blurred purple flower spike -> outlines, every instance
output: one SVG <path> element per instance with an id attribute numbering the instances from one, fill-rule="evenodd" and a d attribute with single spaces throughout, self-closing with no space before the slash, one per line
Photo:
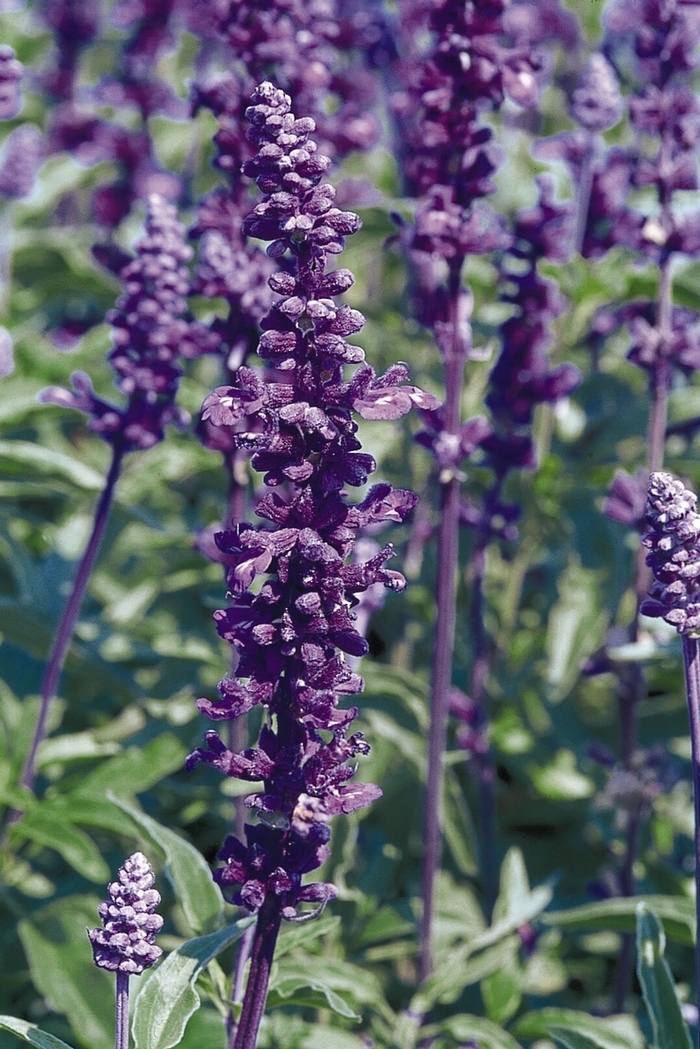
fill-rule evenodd
<path id="1" fill-rule="evenodd" d="M 16 58 L 13 48 L 5 44 L 0 44 L 0 120 L 6 120 L 16 116 L 21 107 L 20 83 L 24 74 L 24 67 Z"/>
<path id="2" fill-rule="evenodd" d="M 38 128 L 31 124 L 22 124 L 11 132 L 4 144 L 0 168 L 0 196 L 10 199 L 19 199 L 28 196 L 34 187 L 37 173 L 45 154 L 45 140 Z"/>

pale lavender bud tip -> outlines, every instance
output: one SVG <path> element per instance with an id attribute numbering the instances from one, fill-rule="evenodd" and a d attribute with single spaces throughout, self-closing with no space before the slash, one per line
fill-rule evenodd
<path id="1" fill-rule="evenodd" d="M 162 928 L 163 918 L 153 912 L 160 902 L 161 896 L 154 888 L 155 874 L 146 857 L 139 851 L 128 858 L 118 872 L 118 880 L 107 886 L 110 900 L 100 904 L 99 913 L 104 928 L 88 929 L 88 936 L 92 945 L 94 962 L 98 967 L 138 975 L 155 963 L 163 952 L 154 942 L 154 937 Z"/>

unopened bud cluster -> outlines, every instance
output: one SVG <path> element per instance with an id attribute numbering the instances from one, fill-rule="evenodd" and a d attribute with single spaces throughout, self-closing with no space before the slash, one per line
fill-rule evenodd
<path id="1" fill-rule="evenodd" d="M 163 918 L 154 912 L 161 900 L 160 894 L 154 888 L 155 874 L 146 857 L 139 851 L 128 858 L 118 872 L 118 880 L 108 886 L 109 900 L 100 904 L 98 911 L 104 927 L 88 930 L 88 936 L 92 945 L 94 962 L 98 967 L 130 974 L 139 974 L 154 964 L 162 954 L 162 950 L 154 943 L 154 937 L 162 928 Z"/>

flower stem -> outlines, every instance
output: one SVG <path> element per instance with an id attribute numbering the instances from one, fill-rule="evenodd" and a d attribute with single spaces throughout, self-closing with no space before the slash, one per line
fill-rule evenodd
<path id="1" fill-rule="evenodd" d="M 281 903 L 277 896 L 267 896 L 260 909 L 255 927 L 254 937 L 251 954 L 251 963 L 241 1015 L 232 1049 L 256 1049 L 257 1037 L 265 1006 L 274 952 L 281 921 Z"/>
<path id="2" fill-rule="evenodd" d="M 588 130 L 586 144 L 582 160 L 577 191 L 574 239 L 574 251 L 581 253 L 585 235 L 592 190 L 596 147 L 596 137 Z"/>
<path id="3" fill-rule="evenodd" d="M 56 695 L 62 671 L 88 584 L 92 573 L 106 528 L 117 481 L 119 477 L 124 453 L 122 447 L 118 444 L 113 447 L 112 459 L 103 490 L 95 510 L 92 531 L 74 580 L 73 587 L 60 620 L 42 682 L 40 708 L 31 744 L 25 762 L 20 781 L 21 785 L 32 791 L 35 781 L 37 752 L 46 735 L 48 718 L 51 705 Z M 12 810 L 7 823 L 15 823 L 22 815 L 18 810 Z"/>
<path id="4" fill-rule="evenodd" d="M 672 283 L 671 260 L 668 254 L 661 263 L 656 324 L 661 350 L 659 360 L 650 384 L 651 400 L 647 437 L 648 456 L 647 467 L 649 474 L 663 469 L 667 426 L 670 371 L 668 358 L 664 352 L 669 345 L 672 335 Z M 626 669 L 625 678 L 618 681 L 618 705 L 620 729 L 620 757 L 625 768 L 630 769 L 637 744 L 637 708 L 646 693 L 646 684 L 641 665 L 632 663 Z M 641 812 L 629 812 L 624 855 L 620 876 L 620 890 L 624 896 L 634 895 L 635 889 L 633 870 L 639 844 L 642 818 Z M 624 1010 L 624 1000 L 631 983 L 634 964 L 634 938 L 632 932 L 622 936 L 622 947 L 618 962 L 616 985 L 613 1008 L 616 1013 Z M 646 551 L 640 544 L 635 563 L 634 589 L 637 610 L 628 631 L 629 642 L 637 642 L 639 634 L 639 608 L 649 589 L 650 571 L 646 564 Z M 669 231 L 671 220 L 669 204 L 662 204 L 662 220 L 665 230 Z"/>
<path id="5" fill-rule="evenodd" d="M 437 609 L 436 633 L 432 673 L 431 712 L 428 747 L 428 766 L 424 821 L 423 890 L 423 909 L 419 964 L 419 977 L 422 982 L 433 972 L 433 932 L 435 880 L 441 857 L 443 767 L 447 736 L 448 697 L 451 682 L 456 616 L 456 588 L 458 552 L 460 497 L 460 481 L 456 468 L 443 471 L 440 479 L 441 491 L 436 599 Z M 445 354 L 445 378 L 444 433 L 455 436 L 459 429 L 464 367 L 468 351 L 466 335 L 460 320 L 461 271 L 462 259 L 453 261 L 450 271 L 450 300 L 452 304 L 452 332 L 450 349 Z"/>
<path id="6" fill-rule="evenodd" d="M 697 638 L 687 635 L 683 635 L 682 643 L 692 751 L 692 778 L 695 822 L 694 827 L 696 897 L 696 1003 L 700 1006 L 700 926 L 700 648 Z"/>
<path id="7" fill-rule="evenodd" d="M 234 967 L 231 1000 L 234 1005 L 240 1004 L 243 999 L 243 982 L 245 967 L 250 957 L 256 927 L 251 925 L 245 932 L 239 942 Z M 231 1010 L 227 1025 L 228 1036 L 226 1045 L 233 1049 L 238 1028 L 238 1022 Z"/>
<path id="8" fill-rule="evenodd" d="M 488 541 L 488 534 L 482 533 L 477 536 L 470 567 L 471 599 L 470 621 L 472 638 L 473 658 L 469 689 L 469 696 L 475 706 L 477 721 L 474 729 L 486 738 L 489 718 L 487 706 L 486 681 L 489 668 L 488 643 L 484 622 L 484 587 L 486 568 L 486 548 Z M 491 916 L 498 889 L 496 849 L 495 771 L 490 746 L 486 752 L 476 754 L 474 760 L 478 780 L 479 816 L 480 872 L 487 915 Z"/>
<path id="9" fill-rule="evenodd" d="M 115 1049 L 128 1049 L 129 1043 L 129 973 L 117 969 L 116 978 L 116 1003 L 115 1026 Z"/>

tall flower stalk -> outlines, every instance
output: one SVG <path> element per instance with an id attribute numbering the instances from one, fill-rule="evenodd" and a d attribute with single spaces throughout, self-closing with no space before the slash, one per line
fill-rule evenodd
<path id="1" fill-rule="evenodd" d="M 681 634 L 692 752 L 691 762 L 695 822 L 694 827 L 696 897 L 696 933 L 700 928 L 700 646 L 697 639 L 700 629 L 700 516 L 697 510 L 697 496 L 669 473 L 653 472 L 649 480 L 646 520 L 647 529 L 641 539 L 648 552 L 645 563 L 651 568 L 653 579 L 649 597 L 642 602 L 641 611 L 648 616 L 661 617 Z M 696 936 L 696 1004 L 700 1004 L 700 936 Z"/>
<path id="2" fill-rule="evenodd" d="M 218 700 L 200 699 L 199 710 L 214 721 L 233 720 L 261 704 L 265 712 L 257 745 L 234 754 L 213 730 L 190 758 L 190 766 L 200 760 L 238 779 L 264 782 L 264 789 L 245 802 L 258 819 L 245 825 L 245 841 L 229 835 L 218 857 L 224 862 L 213 875 L 222 886 L 234 888 L 233 901 L 257 913 L 249 975 L 233 1049 L 255 1049 L 281 920 L 302 921 L 318 913 L 337 892 L 331 883 L 302 884 L 302 875 L 318 868 L 328 856 L 329 819 L 368 804 L 382 793 L 375 786 L 353 782 L 356 758 L 370 750 L 361 733 L 347 734 L 358 707 L 340 708 L 339 701 L 362 690 L 362 679 L 350 669 L 345 657 L 365 655 L 369 647 L 355 627 L 353 609 L 359 595 L 376 581 L 397 592 L 406 586 L 402 575 L 384 566 L 394 552 L 390 544 L 364 563 L 349 563 L 358 531 L 370 524 L 403 520 L 418 501 L 412 493 L 378 483 L 359 504 L 346 502 L 345 486 L 363 486 L 376 465 L 371 456 L 361 451 L 353 411 L 368 419 L 396 419 L 416 404 L 434 409 L 436 400 L 407 384 L 407 370 L 399 364 L 377 378 L 360 348 L 345 341 L 364 325 L 362 314 L 333 300 L 354 283 L 348 269 L 328 269 L 329 258 L 342 252 L 344 238 L 361 228 L 358 216 L 334 207 L 334 188 L 320 180 L 331 162 L 315 148 L 313 119 L 294 117 L 289 97 L 266 81 L 255 90 L 247 114 L 257 154 L 243 166 L 265 195 L 244 224 L 244 233 L 269 241 L 268 255 L 287 258 L 287 269 L 270 277 L 270 286 L 278 297 L 264 322 L 257 353 L 276 376 L 265 380 L 250 367 L 239 368 L 234 385 L 217 388 L 204 402 L 203 418 L 252 452 L 252 464 L 271 491 L 258 500 L 255 512 L 273 528 L 241 524 L 216 536 L 229 561 L 228 582 L 235 604 L 215 614 L 218 631 L 238 652 L 236 676 L 221 681 Z M 345 365 L 359 365 L 351 379 L 342 378 Z"/>
<path id="3" fill-rule="evenodd" d="M 430 7 L 426 25 L 433 35 L 429 55 L 415 54 L 426 12 L 408 0 L 399 13 L 409 41 L 403 64 L 403 90 L 393 98 L 399 133 L 399 151 L 407 190 L 419 199 L 409 250 L 417 280 L 418 318 L 433 330 L 444 359 L 445 407 L 431 421 L 424 441 L 432 445 L 439 469 L 440 515 L 437 544 L 436 635 L 433 659 L 427 783 L 424 816 L 423 907 L 419 976 L 424 981 L 432 972 L 435 883 L 442 848 L 442 799 L 449 698 L 452 681 L 457 592 L 458 537 L 461 512 L 461 465 L 491 430 L 483 418 L 461 422 L 465 366 L 471 354 L 471 294 L 463 284 L 464 263 L 470 254 L 485 254 L 506 246 L 511 242 L 490 210 L 477 202 L 495 190 L 491 177 L 500 160 L 491 143 L 492 131 L 482 122 L 481 111 L 498 108 L 506 95 L 526 106 L 536 102 L 539 62 L 527 46 L 514 46 L 505 36 L 503 17 L 506 4 L 498 1 L 484 10 L 477 5 L 441 0 Z"/>
<path id="4" fill-rule="evenodd" d="M 35 781 L 37 752 L 46 734 L 49 712 L 54 700 L 87 587 L 98 556 L 125 456 L 130 452 L 147 449 L 162 441 L 168 424 L 185 426 L 189 417 L 175 404 L 183 357 L 195 357 L 209 346 L 211 336 L 199 323 L 185 318 L 188 277 L 186 262 L 193 254 L 183 237 L 184 232 L 173 206 L 156 195 L 149 198 L 145 237 L 137 244 L 136 256 L 120 271 L 125 293 L 106 317 L 113 329 L 113 347 L 108 357 L 116 375 L 116 384 L 127 399 L 123 408 L 95 396 L 89 376 L 79 371 L 72 375 L 73 390 L 52 387 L 42 392 L 40 400 L 80 410 L 90 418 L 89 427 L 111 446 L 112 457 L 103 491 L 96 507 L 91 532 L 57 628 L 41 685 L 39 714 L 19 782 L 31 791 Z M 15 810 L 10 817 L 14 822 L 21 814 Z"/>

